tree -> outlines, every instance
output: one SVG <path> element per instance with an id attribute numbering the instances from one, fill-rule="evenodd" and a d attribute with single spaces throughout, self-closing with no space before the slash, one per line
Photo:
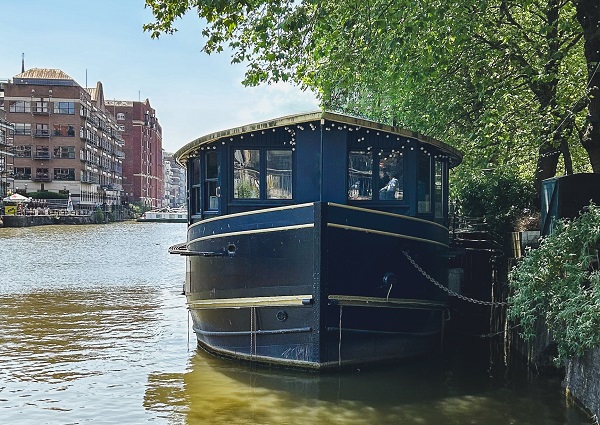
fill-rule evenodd
<path id="1" fill-rule="evenodd" d="M 231 49 L 233 62 L 247 64 L 246 86 L 277 81 L 291 81 L 318 93 L 324 107 L 404 126 L 442 139 L 467 152 L 477 151 L 477 155 L 466 161 L 479 168 L 492 164 L 510 164 L 533 177 L 538 188 L 542 179 L 554 176 L 559 165 L 568 173 L 591 167 L 600 173 L 600 98 L 595 94 L 600 83 L 598 64 L 600 10 L 596 0 L 282 0 L 145 0 L 157 19 L 144 27 L 154 37 L 174 32 L 176 20 L 193 8 L 206 23 L 203 32 L 206 40 L 203 50 L 208 53 Z"/>

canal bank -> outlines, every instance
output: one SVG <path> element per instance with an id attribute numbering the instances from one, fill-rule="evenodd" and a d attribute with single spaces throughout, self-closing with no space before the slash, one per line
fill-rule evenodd
<path id="1" fill-rule="evenodd" d="M 12 228 L 13 227 L 26 227 L 52 225 L 72 225 L 95 224 L 105 223 L 117 221 L 124 221 L 124 219 L 115 220 L 113 217 L 109 217 L 108 214 L 98 214 L 95 213 L 87 215 L 77 215 L 63 214 L 49 215 L 11 216 L 9 215 L 1 217 L 1 223 L 0 227 Z"/>

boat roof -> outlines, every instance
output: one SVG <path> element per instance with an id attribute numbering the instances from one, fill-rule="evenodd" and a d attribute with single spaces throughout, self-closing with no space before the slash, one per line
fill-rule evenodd
<path id="1" fill-rule="evenodd" d="M 211 133 L 200 137 L 185 145 L 175 152 L 174 157 L 178 163 L 185 166 L 185 162 L 190 156 L 194 156 L 197 149 L 220 139 L 268 129 L 317 121 L 330 121 L 370 129 L 377 130 L 404 137 L 414 139 L 435 147 L 449 156 L 452 168 L 462 162 L 462 152 L 440 141 L 420 133 L 398 127 L 380 123 L 364 118 L 327 111 L 316 111 L 306 113 L 294 114 L 220 131 Z"/>

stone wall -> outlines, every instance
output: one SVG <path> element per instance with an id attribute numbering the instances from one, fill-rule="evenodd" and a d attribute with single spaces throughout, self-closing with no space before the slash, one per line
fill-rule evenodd
<path id="1" fill-rule="evenodd" d="M 83 215 L 60 215 L 16 216 L 7 215 L 2 217 L 4 227 L 23 227 L 58 224 L 89 224 L 94 223 L 94 217 L 91 215 L 81 216 Z"/>
<path id="2" fill-rule="evenodd" d="M 573 399 L 591 413 L 596 423 L 600 423 L 600 349 L 595 349 L 587 352 L 584 356 L 571 359 L 566 365 L 565 376 L 563 383 L 567 395 Z"/>

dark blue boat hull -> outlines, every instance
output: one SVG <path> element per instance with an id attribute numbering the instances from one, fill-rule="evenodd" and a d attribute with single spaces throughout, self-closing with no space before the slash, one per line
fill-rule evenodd
<path id="1" fill-rule="evenodd" d="M 192 224 L 188 230 L 186 295 L 199 345 L 209 351 L 220 355 L 259 362 L 316 369 L 367 363 L 419 355 L 431 352 L 440 344 L 446 306 L 446 293 L 435 285 L 406 258 L 405 252 L 432 278 L 441 285 L 447 285 L 447 229 L 435 223 L 404 216 L 342 205 L 318 202 L 217 217 Z"/>

